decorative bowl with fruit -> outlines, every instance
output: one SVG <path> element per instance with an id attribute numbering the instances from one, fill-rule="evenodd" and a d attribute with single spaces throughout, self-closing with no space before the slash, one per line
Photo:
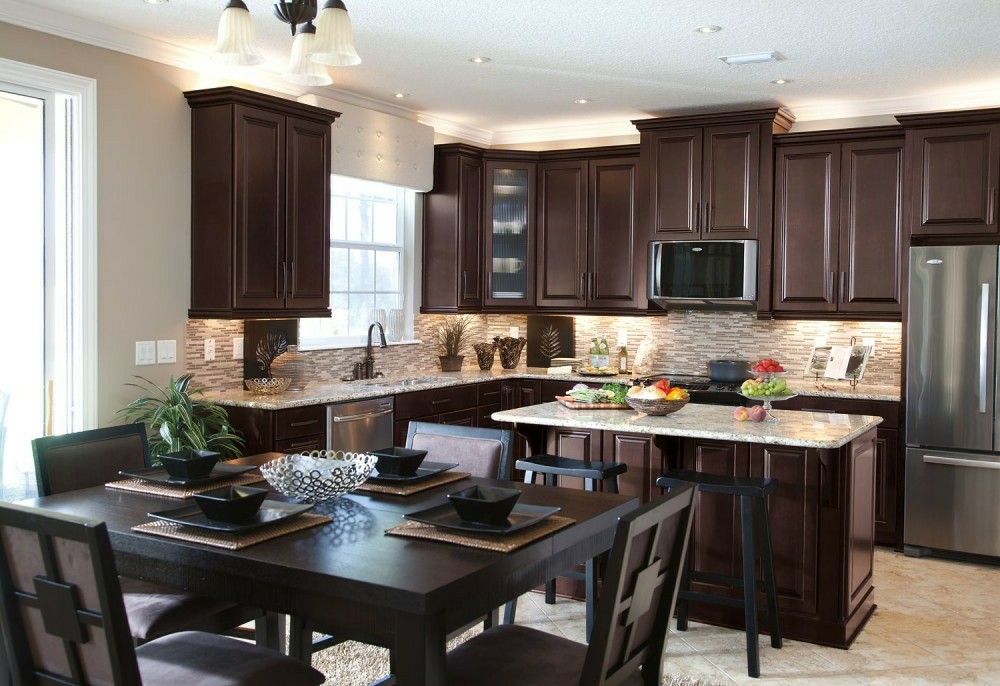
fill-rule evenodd
<path id="1" fill-rule="evenodd" d="M 738 408 L 734 413 L 734 418 L 740 421 L 748 420 L 756 422 L 776 422 L 780 420 L 771 413 L 772 407 L 772 402 L 786 400 L 796 396 L 782 377 L 787 374 L 782 365 L 770 358 L 765 358 L 752 366 L 751 370 L 755 374 L 755 378 L 744 381 L 740 390 L 740 394 L 749 399 L 763 402 L 763 408 Z M 746 410 L 745 416 L 740 410 Z"/>
<path id="2" fill-rule="evenodd" d="M 671 388 L 666 380 L 662 379 L 647 387 L 634 386 L 630 389 L 626 398 L 627 404 L 641 414 L 653 416 L 664 416 L 676 412 L 684 407 L 690 400 L 689 395 L 685 389 L 679 388 Z"/>

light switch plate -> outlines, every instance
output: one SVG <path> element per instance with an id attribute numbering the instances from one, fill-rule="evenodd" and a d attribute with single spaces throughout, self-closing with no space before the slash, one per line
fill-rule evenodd
<path id="1" fill-rule="evenodd" d="M 242 360 L 244 357 L 244 337 L 232 337 L 233 355 L 233 360 Z"/>
<path id="2" fill-rule="evenodd" d="M 137 366 L 144 365 L 151 365 L 156 364 L 156 341 L 137 341 L 135 345 L 135 363 Z"/>
<path id="3" fill-rule="evenodd" d="M 176 363 L 176 340 L 159 340 L 156 342 L 157 358 L 157 363 L 160 364 Z"/>
<path id="4" fill-rule="evenodd" d="M 215 341 L 212 337 L 204 340 L 204 361 L 214 361 L 216 356 L 216 350 Z"/>

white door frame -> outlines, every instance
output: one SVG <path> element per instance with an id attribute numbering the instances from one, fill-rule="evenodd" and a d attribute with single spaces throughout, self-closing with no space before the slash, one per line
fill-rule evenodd
<path id="1" fill-rule="evenodd" d="M 97 83 L 95 79 L 0 58 L 0 80 L 25 87 L 68 96 L 72 101 L 77 122 L 78 163 L 75 167 L 80 179 L 79 222 L 73 234 L 71 248 L 73 259 L 72 279 L 68 286 L 75 299 L 75 309 L 79 319 L 70 342 L 80 373 L 80 393 L 76 395 L 83 408 L 76 408 L 71 419 L 72 430 L 96 428 L 98 415 L 97 370 L 98 333 L 97 252 Z"/>

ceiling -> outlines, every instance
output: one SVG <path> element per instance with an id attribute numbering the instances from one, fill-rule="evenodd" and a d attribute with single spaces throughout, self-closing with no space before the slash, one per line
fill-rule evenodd
<path id="1" fill-rule="evenodd" d="M 686 109 L 781 104 L 791 110 L 800 121 L 1000 104 L 1000 0 L 624 0 L 584 3 L 565 0 L 347 0 L 362 65 L 331 70 L 334 87 L 306 89 L 285 84 L 282 88 L 291 93 L 312 92 L 343 99 L 347 93 L 373 100 L 389 111 L 400 106 L 441 130 L 488 144 L 631 133 L 628 120 Z M 207 68 L 223 0 L 172 0 L 153 6 L 139 0 L 0 0 L 0 19 L 190 67 Z M 269 61 L 262 67 L 238 70 L 230 76 L 244 82 L 277 84 L 291 45 L 288 27 L 273 17 L 270 0 L 246 0 L 255 21 L 261 49 Z M 726 66 L 718 56 L 778 50 L 783 61 L 741 66 Z M 724 27 L 718 34 L 700 34 L 694 28 L 710 24 Z M 471 64 L 472 56 L 489 56 L 489 64 Z M 774 79 L 791 79 L 787 85 L 772 85 Z M 582 97 L 592 101 L 584 106 L 573 103 Z"/>

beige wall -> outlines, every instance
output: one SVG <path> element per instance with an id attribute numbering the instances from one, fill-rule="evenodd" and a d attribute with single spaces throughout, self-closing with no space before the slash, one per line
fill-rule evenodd
<path id="1" fill-rule="evenodd" d="M 123 385 L 139 373 L 159 383 L 184 371 L 185 327 L 189 297 L 190 115 L 181 91 L 202 85 L 194 73 L 0 22 L 0 54 L 2 58 L 97 79 L 98 145 L 98 421 L 101 426 L 114 421 L 114 412 L 137 395 Z M 178 364 L 135 367 L 134 362 L 135 340 L 177 339 Z"/>

